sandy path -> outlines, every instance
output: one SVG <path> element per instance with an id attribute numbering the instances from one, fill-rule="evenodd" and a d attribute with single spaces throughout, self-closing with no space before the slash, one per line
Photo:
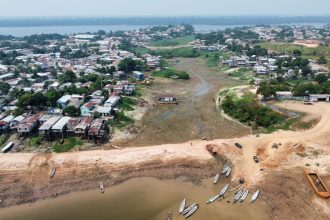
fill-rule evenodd
<path id="1" fill-rule="evenodd" d="M 222 139 L 211 141 L 195 141 L 179 144 L 172 144 L 146 147 L 132 148 L 128 148 L 120 150 L 114 150 L 106 151 L 102 150 L 56 154 L 46 154 L 49 156 L 44 156 L 31 153 L 9 153 L 0 155 L 0 172 L 13 171 L 23 171 L 31 167 L 39 166 L 46 162 L 59 166 L 74 162 L 76 164 L 83 166 L 87 166 L 93 164 L 97 164 L 101 166 L 124 166 L 129 167 L 141 163 L 152 161 L 166 162 L 167 161 L 184 159 L 188 158 L 193 160 L 206 161 L 213 159 L 204 147 L 208 144 L 213 144 L 215 151 L 232 159 L 236 165 L 236 177 L 240 176 L 242 171 L 244 171 L 244 175 L 251 183 L 255 183 L 256 177 L 261 176 L 260 168 L 272 164 L 278 165 L 282 160 L 286 162 L 286 158 L 281 159 L 282 156 L 293 150 L 293 145 L 298 143 L 328 152 L 330 140 L 330 108 L 328 103 L 318 103 L 311 106 L 304 105 L 300 103 L 287 103 L 278 105 L 294 110 L 297 110 L 318 116 L 322 116 L 320 122 L 310 130 L 297 132 L 289 131 L 280 131 L 272 134 L 262 135 L 259 137 L 252 135 L 237 139 Z M 262 149 L 262 163 L 255 164 L 251 157 L 256 154 Z M 239 142 L 244 146 L 242 152 L 233 146 L 235 142 Z M 274 143 L 281 143 L 282 147 L 274 149 L 270 146 Z"/>

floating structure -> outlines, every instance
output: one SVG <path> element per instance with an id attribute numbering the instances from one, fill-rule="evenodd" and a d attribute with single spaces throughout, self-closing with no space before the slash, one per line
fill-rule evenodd
<path id="1" fill-rule="evenodd" d="M 227 184 L 221 189 L 223 190 L 221 190 L 219 195 L 221 196 L 225 196 L 224 195 L 228 189 L 229 188 L 229 184 Z"/>
<path id="2" fill-rule="evenodd" d="M 253 203 L 255 200 L 256 202 L 256 200 L 258 197 L 260 190 L 258 189 L 252 196 L 250 200 L 250 203 Z"/>
<path id="3" fill-rule="evenodd" d="M 319 196 L 323 198 L 330 198 L 330 193 L 324 182 L 322 180 L 318 174 L 315 170 L 305 170 L 304 172 L 315 193 Z"/>
<path id="4" fill-rule="evenodd" d="M 104 187 L 103 182 L 100 182 L 99 185 L 99 191 L 102 193 L 104 193 Z"/>
<path id="5" fill-rule="evenodd" d="M 8 144 L 3 147 L 1 151 L 2 153 L 6 153 L 8 151 L 13 147 L 14 143 L 13 142 L 9 142 Z"/>
<path id="6" fill-rule="evenodd" d="M 239 190 L 234 197 L 234 203 L 235 203 L 241 198 L 243 194 L 243 190 Z"/>
<path id="7" fill-rule="evenodd" d="M 178 102 L 177 98 L 172 95 L 161 95 L 157 97 L 158 103 L 161 104 L 178 104 Z"/>
<path id="8" fill-rule="evenodd" d="M 220 194 L 218 194 L 214 196 L 207 201 L 206 204 L 210 204 L 214 202 L 215 201 L 220 198 Z"/>
<path id="9" fill-rule="evenodd" d="M 215 184 L 219 181 L 220 175 L 218 172 L 214 178 L 213 184 L 214 183 Z"/>
<path id="10" fill-rule="evenodd" d="M 196 204 L 196 203 L 192 205 L 190 210 L 189 211 L 185 216 L 185 218 L 188 218 L 196 212 L 199 207 L 198 204 Z"/>
<path id="11" fill-rule="evenodd" d="M 184 210 L 186 207 L 186 199 L 183 199 L 183 200 L 180 205 L 179 210 L 180 215 Z"/>
<path id="12" fill-rule="evenodd" d="M 51 170 L 50 174 L 50 178 L 53 178 L 55 175 L 56 171 L 56 167 L 55 167 Z"/>
<path id="13" fill-rule="evenodd" d="M 244 202 L 247 197 L 249 193 L 249 190 L 245 190 L 240 200 L 240 202 Z"/>

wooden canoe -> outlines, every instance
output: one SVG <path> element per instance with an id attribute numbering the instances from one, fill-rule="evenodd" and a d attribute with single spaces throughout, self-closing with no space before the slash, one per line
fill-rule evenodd
<path id="1" fill-rule="evenodd" d="M 304 170 L 305 174 L 315 193 L 319 196 L 323 198 L 330 198 L 330 193 L 328 189 L 318 174 L 315 170 Z"/>

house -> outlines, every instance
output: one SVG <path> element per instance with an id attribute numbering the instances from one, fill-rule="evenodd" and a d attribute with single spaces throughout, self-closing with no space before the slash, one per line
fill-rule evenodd
<path id="1" fill-rule="evenodd" d="M 84 136 L 82 137 L 86 136 L 86 135 L 91 124 L 93 120 L 93 118 L 91 117 L 83 117 L 81 120 L 74 129 L 74 131 L 75 135 L 80 136 Z"/>
<path id="2" fill-rule="evenodd" d="M 92 123 L 89 129 L 88 128 L 88 133 L 89 139 L 91 139 L 95 141 L 100 140 L 102 141 L 106 137 L 107 133 L 105 123 L 106 122 L 102 119 L 95 119 Z"/>
<path id="3" fill-rule="evenodd" d="M 126 95 L 133 95 L 136 89 L 136 85 L 134 84 L 125 84 L 123 90 L 123 94 Z"/>
<path id="4" fill-rule="evenodd" d="M 104 107 L 114 107 L 118 104 L 121 99 L 121 97 L 119 96 L 110 96 L 108 100 L 104 103 Z"/>
<path id="5" fill-rule="evenodd" d="M 38 126 L 39 122 L 39 120 L 40 116 L 38 115 L 31 115 L 33 116 L 29 116 L 22 121 L 16 126 L 17 128 L 17 132 L 23 134 L 28 134 L 32 133 L 34 129 Z"/>
<path id="6" fill-rule="evenodd" d="M 15 74 L 13 73 L 9 73 L 1 75 L 0 76 L 0 81 L 4 81 L 9 80 L 14 78 Z"/>
<path id="7" fill-rule="evenodd" d="M 163 95 L 159 95 L 157 98 L 158 102 L 163 103 L 177 103 L 177 98 L 172 95 L 165 94 Z"/>
<path id="8" fill-rule="evenodd" d="M 73 106 L 78 109 L 79 109 L 82 104 L 83 103 L 79 100 L 72 100 L 66 105 L 69 106 Z"/>
<path id="9" fill-rule="evenodd" d="M 71 99 L 71 95 L 65 95 L 63 96 L 59 99 L 57 100 L 57 104 L 62 108 L 66 107 L 70 101 Z"/>
<path id="10" fill-rule="evenodd" d="M 10 127 L 10 123 L 15 117 L 12 115 L 8 115 L 10 116 L 5 117 L 0 120 L 0 133 L 5 133 L 9 131 Z"/>
<path id="11" fill-rule="evenodd" d="M 80 107 L 81 115 L 84 116 L 92 116 L 94 107 L 95 107 L 95 104 L 92 102 L 88 102 L 86 103 Z"/>
<path id="12" fill-rule="evenodd" d="M 44 89 L 44 83 L 33 83 L 31 86 L 32 90 L 37 91 L 43 91 Z"/>
<path id="13" fill-rule="evenodd" d="M 52 126 L 51 130 L 54 136 L 63 138 L 64 136 L 64 134 L 66 130 L 66 126 L 69 121 L 70 121 L 71 117 L 65 116 L 60 119 Z"/>
<path id="14" fill-rule="evenodd" d="M 123 93 L 124 87 L 123 85 L 117 85 L 113 86 L 113 91 L 117 94 L 119 95 Z"/>
<path id="15" fill-rule="evenodd" d="M 324 101 L 329 102 L 330 100 L 330 94 L 310 94 L 309 97 L 309 101 L 313 102 Z"/>
<path id="16" fill-rule="evenodd" d="M 111 116 L 113 108 L 112 110 L 112 107 L 109 107 L 97 106 L 96 110 L 96 114 L 97 112 L 100 116 L 105 117 Z"/>
<path id="17" fill-rule="evenodd" d="M 54 124 L 62 118 L 61 116 L 53 116 L 50 118 L 39 127 L 38 132 L 39 130 L 39 134 L 43 135 L 43 136 L 48 138 L 49 140 L 51 137 L 51 129 Z"/>
<path id="18" fill-rule="evenodd" d="M 53 116 L 51 115 L 44 114 L 46 115 L 42 115 L 39 120 L 39 124 L 42 125 L 43 124 Z"/>
<path id="19" fill-rule="evenodd" d="M 276 94 L 276 98 L 281 100 L 292 99 L 293 97 L 293 96 L 292 92 L 288 91 L 277 91 Z"/>
<path id="20" fill-rule="evenodd" d="M 22 115 L 15 117 L 10 123 L 10 129 L 15 130 L 17 125 L 25 119 L 26 118 Z"/>
<path id="21" fill-rule="evenodd" d="M 68 122 L 66 126 L 66 132 L 69 134 L 74 134 L 75 128 L 80 122 L 82 118 L 78 117 L 79 118 L 71 118 Z"/>
<path id="22" fill-rule="evenodd" d="M 266 67 L 262 66 L 254 66 L 254 68 L 253 68 L 257 75 L 258 74 L 263 75 L 268 74 L 268 71 Z"/>
<path id="23" fill-rule="evenodd" d="M 144 73 L 138 71 L 134 71 L 133 73 L 133 77 L 137 80 L 140 81 L 144 80 L 145 76 L 144 78 Z"/>

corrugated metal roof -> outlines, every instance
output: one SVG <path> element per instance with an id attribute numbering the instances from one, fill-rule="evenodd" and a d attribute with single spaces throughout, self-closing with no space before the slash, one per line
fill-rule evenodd
<path id="1" fill-rule="evenodd" d="M 52 117 L 45 122 L 38 130 L 42 131 L 46 131 L 51 129 L 54 124 L 62 118 L 61 116 L 54 116 Z"/>
<path id="2" fill-rule="evenodd" d="M 62 130 L 67 123 L 68 123 L 71 118 L 71 117 L 66 116 L 64 117 L 63 117 L 52 126 L 52 130 Z"/>

